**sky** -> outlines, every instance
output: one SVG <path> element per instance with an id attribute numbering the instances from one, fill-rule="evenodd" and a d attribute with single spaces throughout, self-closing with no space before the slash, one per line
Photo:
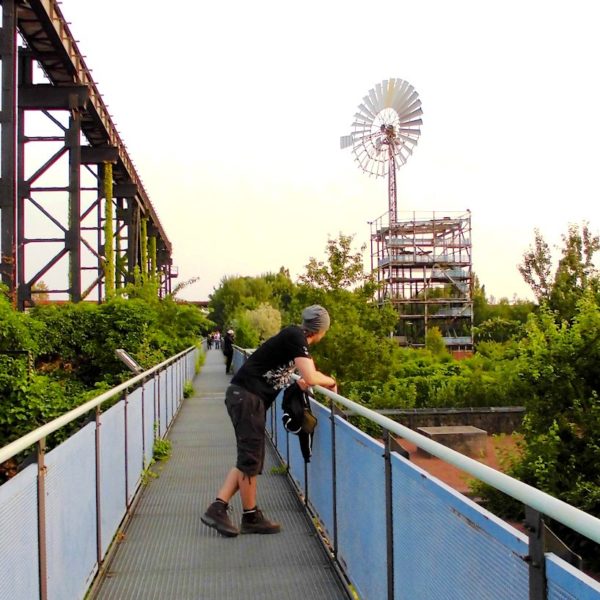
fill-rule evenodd
<path id="1" fill-rule="evenodd" d="M 517 269 L 538 228 L 551 246 L 558 245 L 569 224 L 587 221 L 593 233 L 599 233 L 600 83 L 598 76 L 600 6 L 593 0 L 506 0 L 500 4 L 473 0 L 315 1 L 258 0 L 206 1 L 105 0 L 101 3 L 62 0 L 61 7 L 172 245 L 180 282 L 200 278 L 179 293 L 179 298 L 205 300 L 226 275 L 258 275 L 287 267 L 295 280 L 312 257 L 323 260 L 328 239 L 353 234 L 356 251 L 369 240 L 369 222 L 388 211 L 387 180 L 368 176 L 358 168 L 350 149 L 340 150 L 339 137 L 350 133 L 354 113 L 368 91 L 385 78 L 405 79 L 418 91 L 424 113 L 420 139 L 411 159 L 398 172 L 398 211 L 472 211 L 473 268 L 489 297 L 532 298 Z"/>

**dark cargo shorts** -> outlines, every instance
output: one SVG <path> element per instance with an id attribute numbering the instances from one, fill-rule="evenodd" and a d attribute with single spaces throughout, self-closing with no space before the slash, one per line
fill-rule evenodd
<path id="1" fill-rule="evenodd" d="M 237 446 L 237 460 L 236 467 L 245 474 L 249 476 L 254 476 L 262 473 L 265 451 L 265 406 L 260 397 L 235 384 L 230 384 L 226 391 L 225 403 L 235 431 Z"/>

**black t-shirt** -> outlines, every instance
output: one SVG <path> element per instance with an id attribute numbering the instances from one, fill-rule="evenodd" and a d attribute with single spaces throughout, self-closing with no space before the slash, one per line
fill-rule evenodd
<path id="1" fill-rule="evenodd" d="M 300 327 L 292 325 L 285 328 L 262 344 L 246 361 L 233 377 L 231 383 L 238 385 L 261 397 L 267 409 L 273 403 L 278 393 L 290 383 L 290 376 L 295 370 L 294 359 L 300 357 L 310 358 L 306 336 Z"/>

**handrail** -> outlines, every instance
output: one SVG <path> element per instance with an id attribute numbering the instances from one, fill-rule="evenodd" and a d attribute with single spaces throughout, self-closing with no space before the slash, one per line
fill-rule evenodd
<path id="1" fill-rule="evenodd" d="M 600 519 L 595 517 L 552 496 L 430 439 L 394 421 L 340 395 L 320 386 L 314 386 L 313 389 L 346 407 L 351 409 L 355 414 L 366 417 L 392 433 L 408 440 L 424 450 L 518 500 L 551 518 L 569 527 L 595 542 L 600 543 Z"/>
<path id="2" fill-rule="evenodd" d="M 4 462 L 64 426 L 110 399 L 120 392 L 134 385 L 145 378 L 193 350 L 195 346 L 191 346 L 178 354 L 169 358 L 164 361 L 90 400 L 20 438 L 1 448 L 0 449 L 0 463 Z"/>

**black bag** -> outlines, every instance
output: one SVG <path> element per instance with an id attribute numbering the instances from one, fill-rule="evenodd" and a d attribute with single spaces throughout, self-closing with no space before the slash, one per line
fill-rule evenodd
<path id="1" fill-rule="evenodd" d="M 301 450 L 305 462 L 310 462 L 313 434 L 318 422 L 310 408 L 310 398 L 312 397 L 309 393 L 302 390 L 298 384 L 294 381 L 284 392 L 282 402 L 282 406 L 283 412 L 282 419 L 284 427 L 287 431 L 298 436 Z"/>

